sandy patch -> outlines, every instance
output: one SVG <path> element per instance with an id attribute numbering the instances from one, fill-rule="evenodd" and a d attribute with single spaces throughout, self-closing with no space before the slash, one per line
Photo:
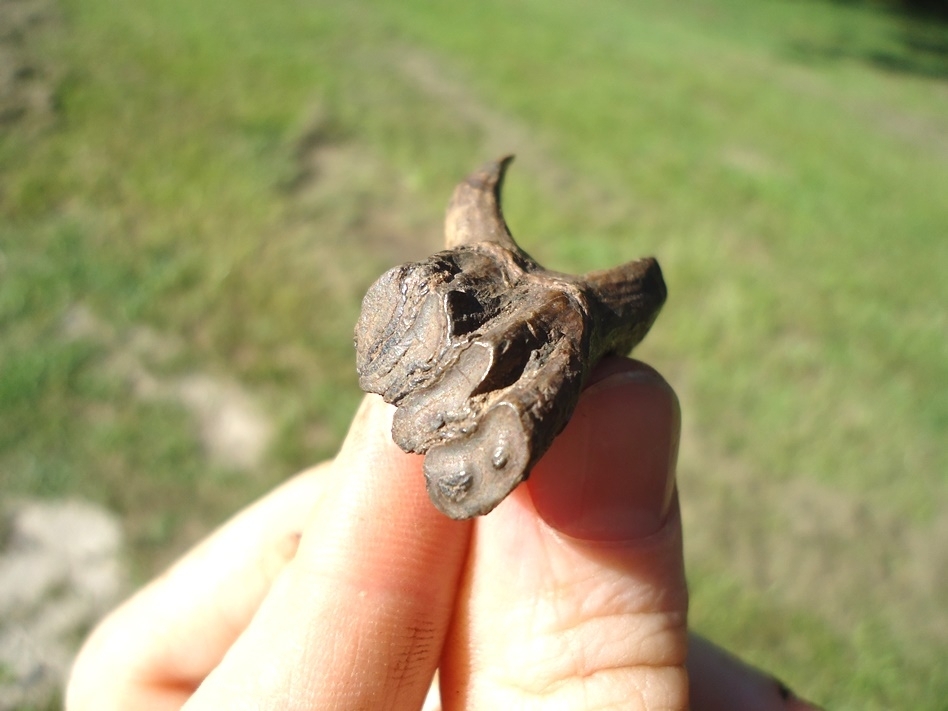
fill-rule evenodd
<path id="1" fill-rule="evenodd" d="M 209 460 L 216 465 L 242 470 L 251 470 L 261 464 L 272 439 L 274 427 L 266 412 L 245 387 L 228 377 L 195 372 L 182 376 L 169 377 L 157 374 L 154 368 L 181 351 L 183 347 L 175 338 L 161 334 L 145 327 L 138 327 L 122 335 L 83 305 L 75 305 L 64 318 L 64 332 L 68 338 L 89 338 L 107 345 L 110 353 L 106 367 L 113 376 L 130 383 L 132 391 L 140 398 L 147 401 L 169 401 L 181 404 L 194 418 L 196 431 Z"/>
<path id="2" fill-rule="evenodd" d="M 122 533 L 117 518 L 105 510 L 86 502 L 67 500 L 63 501 L 21 501 L 8 503 L 0 513 L 3 538 L 0 548 L 0 670 L 0 711 L 46 707 L 58 697 L 75 652 L 77 641 L 126 591 L 127 581 L 121 562 Z"/>

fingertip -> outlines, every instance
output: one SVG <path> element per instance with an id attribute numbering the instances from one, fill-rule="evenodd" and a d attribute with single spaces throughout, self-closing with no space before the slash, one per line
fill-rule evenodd
<path id="1" fill-rule="evenodd" d="M 231 708 L 236 697 L 277 699 L 272 708 L 297 708 L 286 702 L 306 688 L 308 708 L 419 708 L 435 669 L 452 610 L 456 587 L 466 552 L 470 523 L 448 520 L 427 500 L 421 456 L 403 453 L 391 440 L 392 407 L 370 394 L 362 402 L 339 453 L 330 468 L 328 489 L 310 511 L 293 558 L 286 564 L 248 626 L 195 695 L 210 708 Z M 267 675 L 254 673 L 262 657 L 271 661 Z"/>
<path id="2" fill-rule="evenodd" d="M 819 707 L 801 699 L 781 681 L 751 666 L 699 635 L 691 634 L 689 638 L 688 670 L 692 711 L 821 711 Z"/>
<path id="3" fill-rule="evenodd" d="M 654 370 L 632 360 L 609 359 L 584 393 L 572 419 L 525 483 L 488 515 L 477 521 L 458 607 L 442 664 L 442 690 L 463 707 L 521 705 L 531 694 L 555 708 L 686 708 L 687 680 L 683 667 L 686 653 L 687 591 L 684 578 L 680 526 L 672 473 L 678 433 L 678 406 L 672 390 Z"/>
<path id="4" fill-rule="evenodd" d="M 631 358 L 613 355 L 603 358 L 595 367 L 588 377 L 584 387 L 588 389 L 597 383 L 619 373 L 639 373 L 652 377 L 663 382 L 668 385 L 664 378 L 655 368 L 644 362 Z"/>
<path id="5" fill-rule="evenodd" d="M 363 458 L 367 455 L 392 455 L 405 454 L 392 442 L 391 429 L 395 407 L 385 402 L 380 396 L 373 394 L 365 394 L 353 418 L 336 460 L 345 459 Z"/>
<path id="6" fill-rule="evenodd" d="M 548 525 L 571 537 L 594 541 L 621 541 L 646 537 L 656 532 L 666 521 L 672 504 L 680 427 L 680 409 L 674 391 L 655 370 L 640 362 L 610 357 L 592 376 L 570 422 L 535 469 L 528 485 L 536 511 Z"/>

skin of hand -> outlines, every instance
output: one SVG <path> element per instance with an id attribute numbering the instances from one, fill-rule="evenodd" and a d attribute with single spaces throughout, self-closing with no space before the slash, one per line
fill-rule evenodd
<path id="1" fill-rule="evenodd" d="M 390 441 L 392 409 L 376 396 L 366 396 L 337 458 L 294 477 L 229 521 L 109 616 L 90 634 L 75 663 L 65 699 L 68 711 L 258 709 L 421 710 L 437 669 L 442 711 L 492 709 L 636 709 L 640 711 L 814 709 L 773 680 L 688 632 L 681 526 L 674 475 L 680 425 L 677 397 L 662 377 L 643 363 L 610 357 L 595 372 L 572 419 L 528 479 L 489 515 L 474 521 L 451 521 L 433 507 L 425 493 L 421 456 L 405 454 Z"/>

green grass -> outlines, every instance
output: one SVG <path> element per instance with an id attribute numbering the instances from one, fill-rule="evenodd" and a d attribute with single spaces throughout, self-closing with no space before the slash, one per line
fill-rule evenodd
<path id="1" fill-rule="evenodd" d="M 945 27 L 908 22 L 870 6 L 805 1 L 569 2 L 387 3 L 104 2 L 62 2 L 62 21 L 35 40 L 54 80 L 56 110 L 50 124 L 16 124 L 0 133 L 0 473 L 3 494 L 78 495 L 107 503 L 124 517 L 139 575 L 148 575 L 193 537 L 297 468 L 332 454 L 357 403 L 350 332 L 366 285 L 387 266 L 438 248 L 440 213 L 457 178 L 501 149 L 521 154 L 508 182 L 506 214 L 526 249 L 555 268 L 580 272 L 649 253 L 659 256 L 670 288 L 669 304 L 640 353 L 670 375 L 687 400 L 686 418 L 711 454 L 681 470 L 683 497 L 697 476 L 723 491 L 734 463 L 770 492 L 809 485 L 894 522 L 923 563 L 945 561 L 945 542 L 930 540 L 948 502 L 948 311 L 948 93 L 940 54 L 924 48 L 948 43 Z M 832 708 L 940 708 L 946 695 L 938 661 L 948 601 L 943 575 L 900 616 L 878 614 L 893 589 L 884 577 L 855 604 L 856 626 L 824 612 L 835 591 L 816 584 L 808 601 L 781 596 L 781 577 L 760 583 L 724 554 L 712 564 L 694 560 L 695 624 L 773 668 L 794 687 Z M 267 410 L 276 434 L 263 462 L 248 473 L 208 459 L 184 403 L 141 395 L 142 372 L 164 383 L 197 371 L 241 384 Z M 763 506 L 746 530 L 765 530 L 799 556 L 786 511 Z M 872 558 L 870 534 L 862 549 L 840 552 L 840 570 Z M 718 536 L 715 520 L 700 520 L 692 536 Z"/>

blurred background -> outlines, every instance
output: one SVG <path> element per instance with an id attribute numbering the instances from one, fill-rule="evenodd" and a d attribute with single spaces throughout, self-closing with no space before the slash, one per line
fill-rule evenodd
<path id="1" fill-rule="evenodd" d="M 225 518 L 302 467 L 333 455 L 359 400 L 351 335 L 363 292 L 383 270 L 441 249 L 443 211 L 454 185 L 470 170 L 509 151 L 518 154 L 505 187 L 505 213 L 519 243 L 548 267 L 578 273 L 650 254 L 659 257 L 669 288 L 669 302 L 637 355 L 663 371 L 681 395 L 684 417 L 680 478 L 695 628 L 784 679 L 791 688 L 831 709 L 945 709 L 948 692 L 948 265 L 948 32 L 942 3 L 793 0 L 601 0 L 376 1 L 0 0 L 0 709 L 56 708 L 59 681 L 77 643 L 94 619 Z"/>

